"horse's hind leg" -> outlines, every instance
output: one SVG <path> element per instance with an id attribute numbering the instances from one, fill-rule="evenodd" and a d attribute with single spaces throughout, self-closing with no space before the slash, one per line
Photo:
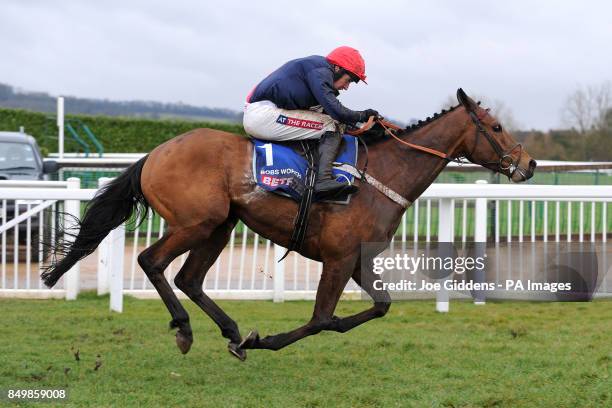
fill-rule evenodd
<path id="1" fill-rule="evenodd" d="M 163 237 L 154 244 L 143 251 L 138 257 L 139 264 L 157 291 L 171 314 L 172 319 L 170 323 L 170 328 L 178 328 L 176 335 L 177 345 L 183 354 L 188 352 L 193 341 L 192 333 L 187 312 L 181 304 L 170 286 L 164 275 L 164 270 L 176 257 L 190 249 L 193 245 L 198 236 L 196 229 L 192 228 L 187 228 L 166 233 Z"/>
<path id="2" fill-rule="evenodd" d="M 217 227 L 208 239 L 204 241 L 197 247 L 191 250 L 187 260 L 174 279 L 175 284 L 215 322 L 221 330 L 222 335 L 230 340 L 228 347 L 230 352 L 241 360 L 246 359 L 246 351 L 238 348 L 242 340 L 237 324 L 211 299 L 202 291 L 203 282 L 208 271 L 220 254 L 230 238 L 231 232 L 236 223 L 236 219 L 228 219 L 225 223 Z"/>

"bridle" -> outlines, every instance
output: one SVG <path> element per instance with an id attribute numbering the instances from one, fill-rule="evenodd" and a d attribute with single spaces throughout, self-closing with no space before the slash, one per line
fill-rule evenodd
<path id="1" fill-rule="evenodd" d="M 476 131 L 474 145 L 472 151 L 468 157 L 471 159 L 478 144 L 480 134 L 483 134 L 499 158 L 497 161 L 479 163 L 486 167 L 495 166 L 500 173 L 507 170 L 509 171 L 508 179 L 511 179 L 516 171 L 525 179 L 527 179 L 525 172 L 518 166 L 522 157 L 523 149 L 522 144 L 518 143 L 508 150 L 504 151 L 499 144 L 487 131 L 483 126 L 481 120 L 485 118 L 488 114 L 488 110 L 480 108 L 480 110 L 485 113 L 481 117 L 477 114 L 471 111 L 469 111 L 470 118 L 476 127 Z M 511 153 L 515 151 L 518 147 L 519 153 L 517 159 L 513 159 Z"/>

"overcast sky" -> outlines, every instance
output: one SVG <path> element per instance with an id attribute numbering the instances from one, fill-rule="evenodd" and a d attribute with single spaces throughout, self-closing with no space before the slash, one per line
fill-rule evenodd
<path id="1" fill-rule="evenodd" d="M 196 1 L 165 0 L 113 1 L 66 1 L 2 0 L 0 4 L 0 81 L 27 90 L 74 96 L 120 100 L 153 100 L 241 110 L 245 96 L 256 83 L 287 60 L 314 54 L 324 55 L 338 45 L 350 45 L 360 50 L 365 59 L 369 85 L 360 84 L 341 95 L 343 103 L 353 109 L 375 108 L 383 114 L 406 121 L 427 116 L 437 110 L 459 86 L 470 93 L 501 101 L 510 109 L 522 128 L 548 129 L 561 126 L 561 110 L 567 95 L 581 85 L 596 84 L 612 78 L 612 3 L 608 1 L 316 1 Z"/>

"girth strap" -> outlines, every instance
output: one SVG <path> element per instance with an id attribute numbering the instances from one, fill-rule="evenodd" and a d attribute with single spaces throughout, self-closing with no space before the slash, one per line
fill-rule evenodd
<path id="1" fill-rule="evenodd" d="M 361 172 L 353 166 L 343 163 L 339 164 L 341 165 L 334 166 L 338 169 L 349 173 L 362 181 L 365 175 L 365 181 L 370 184 L 387 197 L 404 208 L 409 208 L 412 204 L 412 202 L 408 200 L 370 175 L 365 172 L 363 177 Z"/>
<path id="2" fill-rule="evenodd" d="M 301 143 L 307 163 L 308 163 L 304 182 L 305 189 L 302 195 L 296 217 L 294 223 L 294 227 L 288 248 L 286 252 L 278 262 L 282 261 L 291 251 L 295 250 L 299 251 L 303 243 L 308 225 L 310 209 L 314 192 L 315 179 L 316 175 L 315 169 L 316 165 L 315 158 L 313 152 L 316 148 L 315 143 L 306 141 L 301 141 Z"/>

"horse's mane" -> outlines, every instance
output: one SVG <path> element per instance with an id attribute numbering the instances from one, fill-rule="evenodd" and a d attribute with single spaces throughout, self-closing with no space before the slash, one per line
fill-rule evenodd
<path id="1" fill-rule="evenodd" d="M 440 113 L 435 113 L 424 120 L 420 120 L 413 124 L 408 126 L 399 132 L 398 136 L 409 134 L 433 122 L 458 108 L 461 105 L 457 105 L 446 109 L 442 109 Z M 377 123 L 368 131 L 361 135 L 362 140 L 369 146 L 381 142 L 390 138 L 390 137 L 378 123 Z"/>

